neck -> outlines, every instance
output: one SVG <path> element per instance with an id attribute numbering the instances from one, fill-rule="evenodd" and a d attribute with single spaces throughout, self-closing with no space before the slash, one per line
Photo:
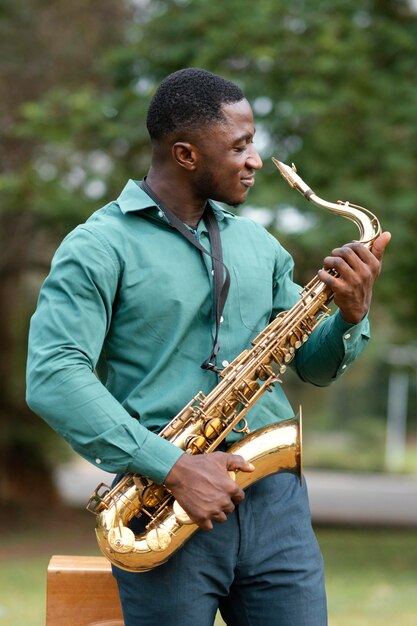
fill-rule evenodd
<path id="1" fill-rule="evenodd" d="M 151 168 L 146 179 L 148 185 L 161 201 L 165 205 L 183 222 L 191 227 L 196 228 L 204 212 L 208 200 L 198 199 L 194 197 L 191 190 L 184 183 L 184 181 L 180 181 L 155 174 L 155 171 Z"/>

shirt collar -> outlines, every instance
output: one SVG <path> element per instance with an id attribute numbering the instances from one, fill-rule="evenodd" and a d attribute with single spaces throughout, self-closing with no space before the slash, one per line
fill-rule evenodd
<path id="1" fill-rule="evenodd" d="M 125 186 L 118 199 L 117 202 L 123 214 L 134 212 L 137 212 L 157 206 L 153 200 L 140 187 L 140 181 L 135 181 L 130 179 Z M 214 214 L 217 220 L 220 221 L 226 218 L 235 217 L 235 215 L 218 204 L 211 200 L 209 200 L 211 206 Z"/>

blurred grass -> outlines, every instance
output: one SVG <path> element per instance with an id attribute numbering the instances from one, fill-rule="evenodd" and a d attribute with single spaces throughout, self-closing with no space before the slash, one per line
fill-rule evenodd
<path id="1" fill-rule="evenodd" d="M 325 560 L 330 626 L 414 626 L 417 622 L 417 535 L 415 530 L 338 529 L 319 528 L 317 534 Z"/>
<path id="2" fill-rule="evenodd" d="M 318 527 L 317 534 L 325 558 L 330 626 L 415 626 L 417 611 L 417 535 L 414 530 L 404 530 Z M 46 571 L 51 554 L 98 554 L 93 531 L 94 520 L 82 511 L 71 510 L 52 513 L 35 514 L 1 524 L 0 549 L 0 626 L 45 626 Z"/>
<path id="3" fill-rule="evenodd" d="M 4 507 L 1 511 L 0 522 L 0 626 L 45 626 L 46 606 L 46 574 L 49 561 L 53 554 L 83 554 L 98 555 L 98 550 L 94 533 L 94 518 L 84 511 L 76 509 L 59 509 L 46 507 L 40 510 L 16 511 L 8 514 Z"/>
<path id="4" fill-rule="evenodd" d="M 5 626 L 45 626 L 45 620 L 46 567 L 49 559 L 44 556 L 29 557 L 25 559 L 11 560 L 6 563 L 1 563 L 0 578 L 0 625 Z"/>

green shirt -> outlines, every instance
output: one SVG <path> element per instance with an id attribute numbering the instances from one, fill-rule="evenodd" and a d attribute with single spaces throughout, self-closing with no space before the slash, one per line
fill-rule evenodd
<path id="1" fill-rule="evenodd" d="M 211 352 L 215 330 L 213 307 L 213 276 L 210 256 L 203 255 L 169 224 L 165 217 L 135 181 L 129 181 L 118 199 L 98 211 L 66 237 L 55 254 L 49 274 L 41 290 L 37 309 L 31 321 L 27 375 L 27 398 L 29 406 L 62 435 L 79 454 L 109 472 L 138 472 L 162 483 L 182 451 L 156 434 L 200 391 L 209 392 L 218 382 L 217 374 L 199 367 Z M 266 230 L 249 219 L 238 217 L 211 202 L 220 229 L 224 261 L 230 272 L 231 284 L 220 327 L 218 365 L 230 363 L 278 313 L 292 307 L 299 298 L 300 287 L 292 281 L 293 259 Z M 337 312 L 318 326 L 307 343 L 298 351 L 293 366 L 301 378 L 316 385 L 326 385 L 343 373 L 363 349 L 369 337 L 367 317 L 358 325 L 347 324 Z M 273 392 L 265 394 L 247 414 L 251 430 L 294 415 L 281 385 L 277 385 Z M 208 233 L 202 219 L 195 233 L 202 245 L 209 249 Z"/>

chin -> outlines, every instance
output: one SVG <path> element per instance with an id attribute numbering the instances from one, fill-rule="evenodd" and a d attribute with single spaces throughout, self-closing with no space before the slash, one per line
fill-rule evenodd
<path id="1" fill-rule="evenodd" d="M 209 195 L 211 199 L 227 205 L 231 207 L 238 207 L 246 201 L 248 194 L 248 190 L 244 190 L 243 194 L 241 190 L 237 191 L 237 189 L 235 193 L 226 193 L 222 194 L 222 193 L 213 194 Z"/>
<path id="2" fill-rule="evenodd" d="M 231 207 L 236 208 L 243 204 L 244 200 L 240 200 L 242 201 L 225 201 L 224 203 Z"/>
<path id="3" fill-rule="evenodd" d="M 233 198 L 225 198 L 221 201 L 223 202 L 229 206 L 234 207 L 238 207 L 243 204 L 246 201 L 248 193 L 243 194 L 245 195 L 239 197 Z"/>

